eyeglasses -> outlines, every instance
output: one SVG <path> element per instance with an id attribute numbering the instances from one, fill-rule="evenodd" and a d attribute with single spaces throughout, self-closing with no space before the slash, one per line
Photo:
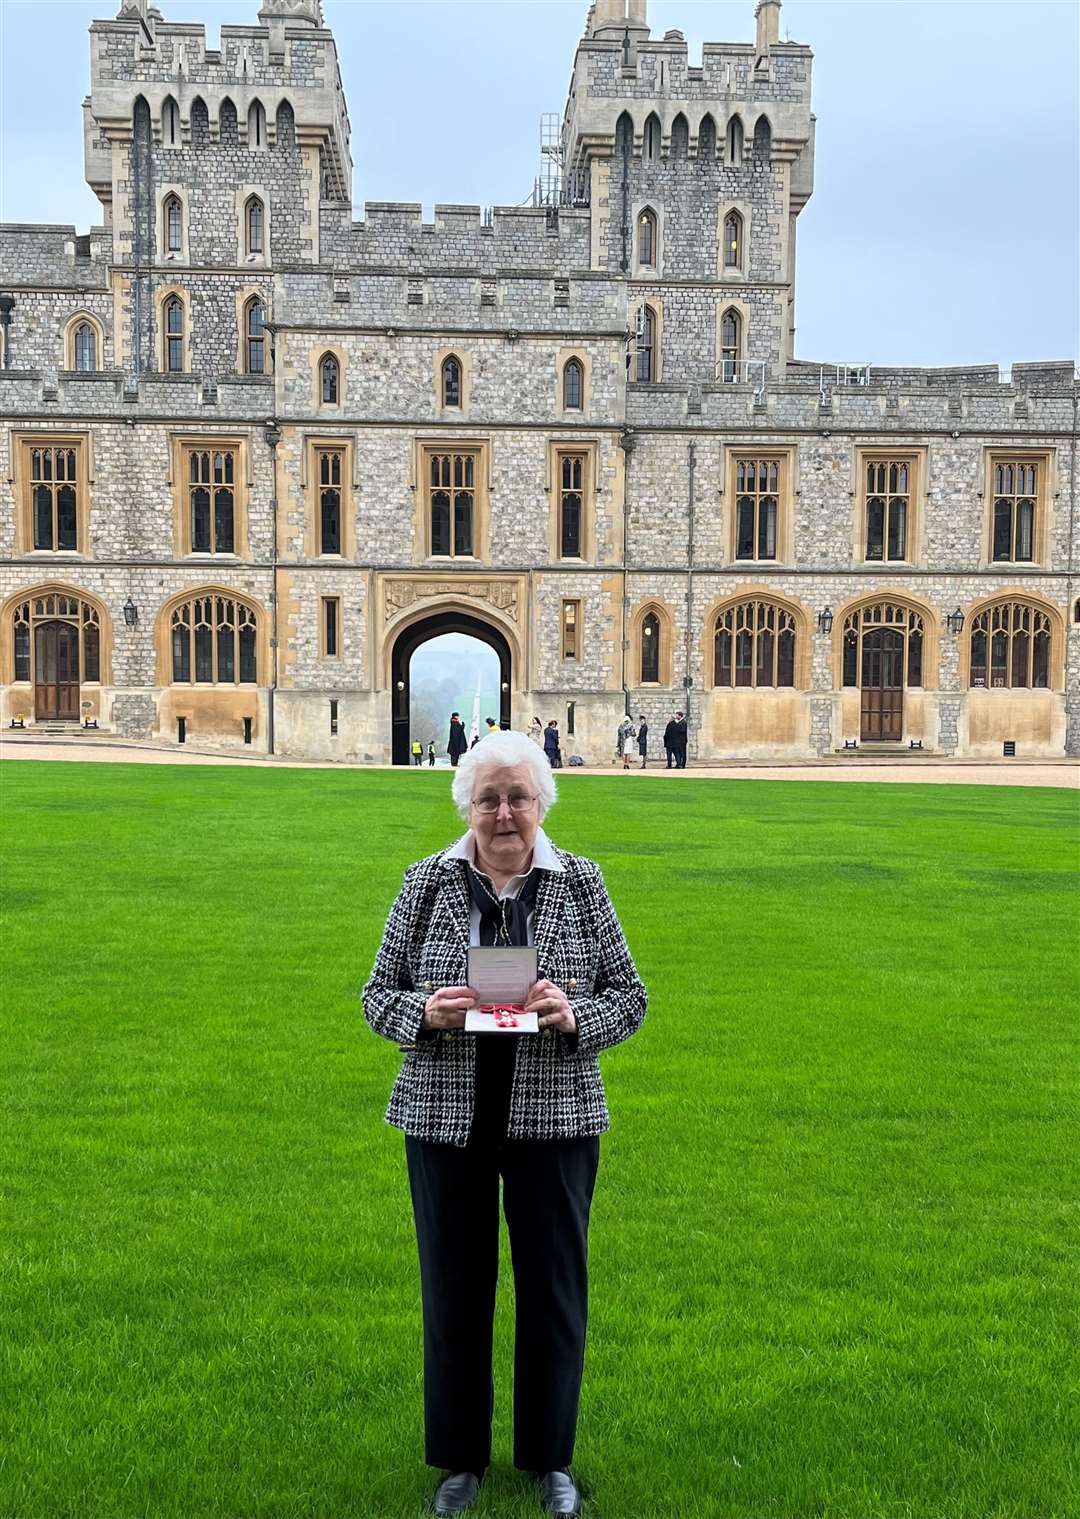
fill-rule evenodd
<path id="1" fill-rule="evenodd" d="M 489 815 L 496 813 L 503 800 L 507 802 L 512 812 L 523 812 L 530 809 L 538 797 L 519 791 L 514 791 L 505 796 L 488 794 L 473 799 L 471 804 L 480 814 Z"/>

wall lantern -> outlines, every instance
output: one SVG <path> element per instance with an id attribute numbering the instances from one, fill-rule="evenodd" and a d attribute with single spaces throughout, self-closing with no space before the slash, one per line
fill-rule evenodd
<path id="1" fill-rule="evenodd" d="M 399 691 L 405 691 L 405 684 L 404 680 L 399 680 L 396 684 L 396 689 Z"/>
<path id="2" fill-rule="evenodd" d="M 508 682 L 505 681 L 501 683 L 501 691 L 506 692 L 510 689 Z"/>
<path id="3" fill-rule="evenodd" d="M 946 617 L 945 621 L 949 632 L 957 636 L 962 630 L 964 622 L 964 615 L 961 609 L 958 607 Z"/>
<path id="4" fill-rule="evenodd" d="M 824 634 L 829 634 L 833 628 L 834 617 L 830 608 L 826 607 L 818 615 L 817 623 L 819 631 Z"/>
<path id="5" fill-rule="evenodd" d="M 129 596 L 123 607 L 124 618 L 126 626 L 130 628 L 136 627 L 138 622 L 138 609 Z"/>

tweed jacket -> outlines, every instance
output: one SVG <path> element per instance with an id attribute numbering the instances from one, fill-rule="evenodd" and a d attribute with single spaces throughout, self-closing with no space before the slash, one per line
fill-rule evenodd
<path id="1" fill-rule="evenodd" d="M 509 1139 L 553 1140 L 598 1135 L 610 1126 L 597 1055 L 632 1035 L 644 1020 L 647 998 L 597 864 L 557 849 L 564 872 L 541 872 L 535 907 L 534 930 L 539 975 L 564 989 L 577 1020 L 576 1037 L 551 1029 L 517 1038 L 508 1135 Z M 440 853 L 410 866 L 388 917 L 380 949 L 361 999 L 365 1016 L 374 1032 L 399 1044 L 404 1056 L 385 1119 L 412 1137 L 459 1146 L 467 1144 L 475 1097 L 475 1043 L 478 1036 L 457 1028 L 432 1033 L 422 1029 L 423 1010 L 430 993 L 441 986 L 465 985 L 471 907 L 465 862 Z"/>

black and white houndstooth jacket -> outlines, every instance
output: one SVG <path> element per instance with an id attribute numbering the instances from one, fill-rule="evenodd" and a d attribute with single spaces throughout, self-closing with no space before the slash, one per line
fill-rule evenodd
<path id="1" fill-rule="evenodd" d="M 564 989 L 579 1025 L 576 1038 L 551 1029 L 517 1039 L 508 1138 L 550 1140 L 598 1135 L 610 1126 L 597 1055 L 632 1035 L 644 1020 L 647 998 L 598 866 L 592 861 L 557 850 L 564 872 L 542 872 L 535 905 L 534 929 L 539 975 Z M 414 1138 L 465 1146 L 472 1121 L 475 1086 L 475 1036 L 459 1028 L 421 1035 L 423 1009 L 432 989 L 465 984 L 471 908 L 464 861 L 436 854 L 409 867 L 389 915 L 375 963 L 361 1000 L 367 1021 L 376 1033 L 399 1044 L 405 1053 L 385 1119 Z"/>

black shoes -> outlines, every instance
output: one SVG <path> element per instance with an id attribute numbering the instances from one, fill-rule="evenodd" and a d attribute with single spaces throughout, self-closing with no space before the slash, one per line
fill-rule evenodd
<path id="1" fill-rule="evenodd" d="M 481 1477 L 470 1472 L 458 1472 L 450 1475 L 438 1485 L 432 1500 L 432 1511 L 437 1516 L 452 1516 L 465 1512 L 473 1505 L 480 1487 Z"/>
<path id="2" fill-rule="evenodd" d="M 569 1468 L 544 1473 L 540 1479 L 540 1491 L 542 1503 L 547 1514 L 558 1519 L 573 1519 L 581 1513 L 582 1497 Z"/>

